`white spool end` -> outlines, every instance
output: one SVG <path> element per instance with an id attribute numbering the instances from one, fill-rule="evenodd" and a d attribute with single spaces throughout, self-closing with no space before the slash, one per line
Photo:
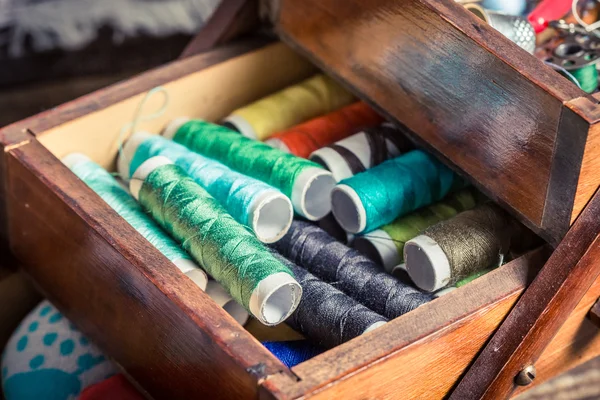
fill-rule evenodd
<path id="1" fill-rule="evenodd" d="M 164 128 L 162 132 L 162 136 L 168 139 L 173 139 L 173 138 L 181 126 L 188 122 L 191 119 L 188 117 L 179 117 L 174 119 Z"/>
<path id="2" fill-rule="evenodd" d="M 265 144 L 283 151 L 287 153 L 291 153 L 289 149 L 285 143 L 279 139 L 277 138 L 273 138 L 265 141 Z"/>
<path id="3" fill-rule="evenodd" d="M 265 325 L 270 326 L 276 325 L 282 322 L 289 317 L 299 304 L 302 293 L 302 289 L 298 282 L 290 275 L 284 272 L 280 272 L 267 277 L 260 282 L 254 290 L 251 296 L 249 304 L 249 308 L 252 315 Z"/>
<path id="4" fill-rule="evenodd" d="M 264 243 L 273 243 L 279 240 L 286 234 L 290 227 L 293 219 L 293 208 L 290 200 L 280 192 L 276 190 L 267 190 L 250 205 L 249 221 L 249 225 L 256 235 L 259 240 Z"/>
<path id="5" fill-rule="evenodd" d="M 387 273 L 392 273 L 392 271 L 402 260 L 397 248 L 392 238 L 383 230 L 379 229 L 362 236 L 357 236 L 354 241 L 353 246 L 355 249 L 364 254 L 370 259 L 383 266 Z"/>
<path id="6" fill-rule="evenodd" d="M 406 283 L 411 283 L 411 280 L 410 276 L 407 271 L 405 262 L 397 265 L 392 269 L 391 274 L 391 275 L 395 277 L 399 280 Z"/>
<path id="7" fill-rule="evenodd" d="M 303 170 L 294 183 L 292 191 L 292 203 L 296 212 L 309 220 L 314 221 L 321 219 L 327 215 L 331 210 L 331 193 L 336 183 L 332 175 L 329 171 L 315 167 L 311 167 Z"/>
<path id="8" fill-rule="evenodd" d="M 140 199 L 139 198 L 139 193 L 144 182 L 148 175 L 152 172 L 157 168 L 164 165 L 173 164 L 173 162 L 166 157 L 162 156 L 155 156 L 147 160 L 138 167 L 134 173 L 131 179 L 129 187 L 131 193 L 136 200 Z"/>
<path id="9" fill-rule="evenodd" d="M 439 245 L 434 240 L 427 236 L 423 235 L 419 235 L 405 244 L 404 251 L 404 256 L 408 273 L 414 284 L 423 290 L 431 292 L 441 289 L 449 284 L 451 277 L 451 271 L 449 261 L 446 255 Z"/>
<path id="10" fill-rule="evenodd" d="M 433 293 L 434 298 L 438 298 L 443 296 L 457 289 L 456 287 L 452 286 L 451 286 L 439 290 Z"/>
<path id="11" fill-rule="evenodd" d="M 249 317 L 249 313 L 245 310 L 243 306 L 236 302 L 218 282 L 213 280 L 209 280 L 205 291 L 214 302 L 221 307 L 236 320 L 239 324 L 244 325 L 247 321 Z"/>
<path id="12" fill-rule="evenodd" d="M 366 227 L 366 211 L 359 196 L 353 188 L 344 184 L 339 184 L 332 190 L 331 197 L 332 211 L 334 216 L 342 228 L 348 232 L 356 234 L 362 232 Z"/>
<path id="13" fill-rule="evenodd" d="M 233 114 L 223 120 L 224 123 L 228 123 L 234 126 L 236 130 L 240 132 L 242 135 L 251 139 L 258 140 L 258 137 L 254 129 L 250 123 L 244 118 L 239 115 Z"/>
<path id="14" fill-rule="evenodd" d="M 70 169 L 74 168 L 77 165 L 81 163 L 86 162 L 92 161 L 89 157 L 82 153 L 70 153 L 61 159 L 62 162 Z"/>
<path id="15" fill-rule="evenodd" d="M 321 165 L 331 172 L 336 181 L 339 182 L 344 179 L 352 177 L 353 173 L 344 158 L 336 151 L 328 147 L 324 147 L 317 150 L 310 154 L 309 159 Z"/>
<path id="16" fill-rule="evenodd" d="M 207 287 L 208 279 L 207 274 L 201 269 L 198 266 L 195 262 L 189 259 L 181 258 L 172 261 L 179 269 L 199 287 L 204 291 Z"/>
<path id="17" fill-rule="evenodd" d="M 126 141 L 118 155 L 117 164 L 117 170 L 120 176 L 123 180 L 128 181 L 131 176 L 130 169 L 130 165 L 140 144 L 146 140 L 153 135 L 147 132 L 140 131 L 135 133 Z"/>
<path id="18" fill-rule="evenodd" d="M 362 334 L 365 334 L 374 330 L 386 324 L 388 322 L 384 321 L 379 321 L 366 328 Z"/>

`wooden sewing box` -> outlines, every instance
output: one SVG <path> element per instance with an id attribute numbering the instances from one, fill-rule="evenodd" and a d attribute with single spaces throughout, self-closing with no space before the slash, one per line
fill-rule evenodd
<path id="1" fill-rule="evenodd" d="M 0 190 L 1 230 L 5 245 L 37 287 L 107 353 L 152 398 L 376 399 L 508 398 L 600 354 L 600 334 L 590 311 L 600 295 L 598 232 L 600 228 L 600 196 L 594 194 L 600 184 L 600 96 L 588 95 L 451 0 L 276 0 L 261 2 L 234 0 L 221 6 L 187 53 L 205 50 L 1 129 Z M 159 85 L 169 92 L 169 106 L 161 117 L 139 123 L 139 128 L 157 133 L 172 118 L 184 115 L 218 121 L 236 108 L 310 76 L 320 68 L 409 133 L 416 143 L 433 153 L 538 234 L 548 243 L 492 272 L 377 329 L 289 369 L 201 291 L 60 162 L 61 157 L 77 150 L 113 170 L 122 127 L 131 120 L 145 93 Z M 259 20 L 274 39 L 255 38 L 226 41 Z M 145 106 L 149 111 L 160 107 L 160 96 L 153 96 Z"/>

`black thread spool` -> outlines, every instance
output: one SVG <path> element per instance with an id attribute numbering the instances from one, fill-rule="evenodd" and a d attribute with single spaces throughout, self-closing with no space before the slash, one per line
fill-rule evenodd
<path id="1" fill-rule="evenodd" d="M 283 263 L 291 269 L 296 279 L 301 286 L 303 291 L 302 298 L 299 305 L 286 322 L 291 327 L 304 335 L 320 346 L 330 348 L 337 346 L 363 334 L 371 331 L 385 324 L 389 320 L 369 309 L 327 283 L 322 281 L 304 269 L 294 264 L 281 255 L 273 252 Z"/>
<path id="2" fill-rule="evenodd" d="M 332 283 L 337 288 L 367 307 L 381 315 L 387 318 L 392 319 L 404 314 L 432 300 L 433 296 L 428 293 L 424 293 L 402 282 L 383 271 L 381 267 L 354 249 L 349 248 L 333 238 L 320 228 L 306 222 L 295 220 L 287 234 L 279 241 L 271 245 L 278 251 L 293 262 L 299 265 L 326 282 Z"/>

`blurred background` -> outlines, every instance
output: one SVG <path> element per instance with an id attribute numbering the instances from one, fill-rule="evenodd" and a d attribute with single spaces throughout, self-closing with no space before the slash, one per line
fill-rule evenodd
<path id="1" fill-rule="evenodd" d="M 191 38 L 198 32 L 217 7 L 219 0 L 0 0 L 0 127 L 34 114 L 177 58 Z"/>

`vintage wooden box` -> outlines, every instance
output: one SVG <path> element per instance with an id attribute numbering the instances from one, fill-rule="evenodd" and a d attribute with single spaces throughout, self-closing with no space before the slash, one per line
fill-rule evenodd
<path id="1" fill-rule="evenodd" d="M 260 39 L 243 41 L 180 60 L 0 130 L 4 155 L 0 158 L 2 235 L 37 286 L 71 319 L 121 365 L 128 374 L 154 398 L 441 398 L 449 394 L 548 258 L 599 185 L 600 175 L 594 173 L 598 144 L 597 101 L 517 47 L 450 0 L 302 1 L 285 0 L 263 4 L 263 14 L 271 18 L 280 37 L 289 45 Z M 218 120 L 237 107 L 314 74 L 317 66 L 338 78 L 362 98 L 411 131 L 413 137 L 511 211 L 550 243 L 455 291 L 354 340 L 289 369 L 205 295 L 58 160 L 72 151 L 84 152 L 105 167 L 114 169 L 122 127 L 131 120 L 145 92 L 159 85 L 169 92 L 169 107 L 161 117 L 138 124 L 141 129 L 157 132 L 172 118 L 183 115 Z M 572 297 L 572 303 L 556 321 L 567 320 L 555 337 L 549 328 L 545 339 L 552 342 L 532 360 L 537 368 L 535 385 L 600 353 L 600 334 L 586 316 L 600 294 L 599 274 L 593 269 Z M 595 224 L 581 241 L 581 247 L 593 244 L 599 228 Z M 551 262 L 541 272 L 561 282 L 570 276 L 551 275 L 558 267 Z M 160 95 L 144 106 L 150 111 L 160 107 Z M 514 390 L 513 374 L 504 381 Z"/>

